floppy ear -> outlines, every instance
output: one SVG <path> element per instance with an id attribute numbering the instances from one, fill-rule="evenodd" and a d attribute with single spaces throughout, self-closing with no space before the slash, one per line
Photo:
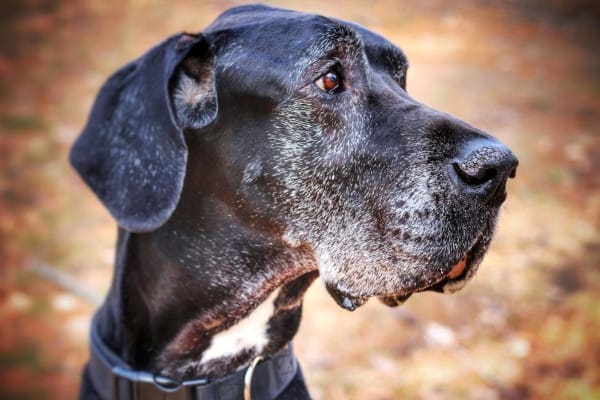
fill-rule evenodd
<path id="1" fill-rule="evenodd" d="M 137 232 L 150 231 L 156 229 L 168 219 L 177 205 L 183 185 L 187 158 L 187 149 L 182 129 L 204 127 L 215 119 L 217 112 L 214 78 L 213 57 L 208 42 L 200 35 L 179 34 L 170 38 L 148 52 L 137 60 L 123 67 L 107 80 L 99 92 L 85 128 L 71 150 L 70 161 L 74 167 L 124 229 Z"/>

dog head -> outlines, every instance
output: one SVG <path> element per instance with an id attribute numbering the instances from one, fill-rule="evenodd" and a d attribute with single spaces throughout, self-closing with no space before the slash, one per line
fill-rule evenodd
<path id="1" fill-rule="evenodd" d="M 208 190 L 256 228 L 267 232 L 291 248 L 310 247 L 328 291 L 342 307 L 352 310 L 375 295 L 391 306 L 413 293 L 425 290 L 456 291 L 473 276 L 490 242 L 508 178 L 513 176 L 518 162 L 512 152 L 490 136 L 453 117 L 420 104 L 408 94 L 406 86 L 408 62 L 403 52 L 385 39 L 357 25 L 323 17 L 259 6 L 246 6 L 227 11 L 200 35 L 177 35 L 112 77 L 100 93 L 87 127 L 73 149 L 71 161 L 124 228 L 134 232 L 155 230 L 170 219 L 184 189 L 204 193 Z"/>

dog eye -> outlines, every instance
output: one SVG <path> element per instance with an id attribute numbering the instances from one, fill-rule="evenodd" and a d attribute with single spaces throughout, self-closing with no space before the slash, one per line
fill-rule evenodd
<path id="1" fill-rule="evenodd" d="M 342 87 L 342 80 L 339 74 L 333 71 L 330 71 L 316 80 L 315 83 L 319 88 L 321 90 L 325 92 L 330 94 L 334 94 L 340 91 Z"/>

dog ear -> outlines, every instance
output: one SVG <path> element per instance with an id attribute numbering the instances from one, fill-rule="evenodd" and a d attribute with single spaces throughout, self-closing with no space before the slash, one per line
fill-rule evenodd
<path id="1" fill-rule="evenodd" d="M 123 228 L 135 232 L 151 231 L 159 227 L 170 217 L 178 202 L 183 185 L 188 154 L 183 132 L 187 128 L 201 128 L 211 123 L 216 117 L 217 111 L 213 69 L 213 59 L 208 42 L 202 35 L 179 34 L 170 38 L 148 52 L 137 60 L 125 66 L 109 78 L 99 92 L 85 128 L 75 143 L 70 154 L 70 162 Z"/>

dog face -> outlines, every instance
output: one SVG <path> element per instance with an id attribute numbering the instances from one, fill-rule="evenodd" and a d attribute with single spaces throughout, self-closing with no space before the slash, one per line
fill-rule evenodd
<path id="1" fill-rule="evenodd" d="M 135 231 L 155 230 L 169 218 L 180 195 L 188 155 L 182 153 L 184 136 L 191 158 L 210 155 L 212 165 L 188 163 L 185 185 L 192 192 L 211 191 L 257 229 L 262 229 L 290 248 L 310 248 L 328 291 L 342 307 L 352 310 L 374 295 L 379 297 L 387 304 L 394 305 L 414 292 L 428 290 L 457 291 L 474 274 L 490 242 L 501 203 L 505 200 L 505 181 L 514 175 L 517 161 L 511 151 L 486 134 L 453 117 L 434 110 L 412 99 L 406 90 L 408 62 L 403 52 L 385 39 L 361 27 L 333 19 L 259 6 L 246 6 L 227 11 L 199 36 L 181 36 L 146 56 L 146 62 L 131 69 L 150 68 L 166 72 L 165 88 L 171 125 L 154 115 L 148 116 L 149 130 L 162 126 L 171 136 L 163 139 L 165 151 L 147 161 L 154 167 L 141 169 L 131 154 L 125 168 L 119 166 L 120 158 L 104 169 L 120 173 L 117 186 L 132 179 L 126 191 L 116 188 L 117 197 L 103 199 L 124 228 Z M 101 198 L 108 190 L 103 182 L 94 184 L 99 166 L 87 166 L 87 159 L 73 162 Z M 132 212 L 127 199 L 144 196 L 157 185 L 164 194 L 153 197 L 146 210 Z M 132 187 L 145 188 L 138 175 L 147 176 L 157 170 L 164 184 L 153 182 L 144 192 L 132 193 Z M 175 48 L 166 67 L 150 63 L 166 46 Z M 201 183 L 189 176 L 194 168 L 203 169 Z M 91 148 L 84 138 L 76 147 Z M 120 95 L 123 102 L 135 96 Z M 211 173 L 210 168 L 218 168 L 219 173 Z M 164 154 L 173 154 L 173 162 Z"/>
<path id="2" fill-rule="evenodd" d="M 402 51 L 384 39 L 360 27 L 321 17 L 267 9 L 249 11 L 238 10 L 224 15 L 209 29 L 218 44 L 216 58 L 222 61 L 216 73 L 218 96 L 241 99 L 240 107 L 250 106 L 254 111 L 237 110 L 237 117 L 242 119 L 240 130 L 231 135 L 232 143 L 219 147 L 230 148 L 241 141 L 240 134 L 255 141 L 245 160 L 230 159 L 227 165 L 239 165 L 241 203 L 283 226 L 282 237 L 291 246 L 309 245 L 313 249 L 321 275 L 329 291 L 341 306 L 352 310 L 372 296 L 380 296 L 385 303 L 393 305 L 415 292 L 430 289 L 446 291 L 458 291 L 475 272 L 491 240 L 499 208 L 505 197 L 505 180 L 514 173 L 517 162 L 511 152 L 486 134 L 450 116 L 431 109 L 412 99 L 406 91 L 407 60 Z M 276 43 L 277 32 L 284 32 L 294 38 L 291 42 Z M 249 63 L 253 73 L 246 72 Z M 239 50 L 253 48 L 250 53 Z"/>

